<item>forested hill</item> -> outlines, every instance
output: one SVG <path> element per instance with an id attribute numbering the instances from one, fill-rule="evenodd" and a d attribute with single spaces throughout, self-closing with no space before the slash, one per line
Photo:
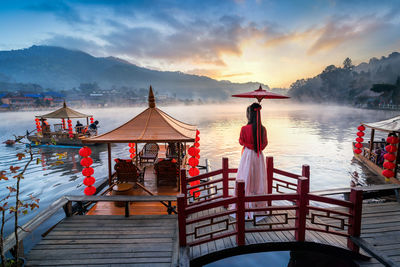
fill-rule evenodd
<path id="1" fill-rule="evenodd" d="M 331 102 L 353 104 L 373 104 L 386 103 L 400 104 L 399 94 L 400 88 L 400 79 L 397 78 L 400 76 L 400 53 L 394 52 L 387 57 L 383 57 L 380 59 L 374 58 L 370 59 L 368 63 L 362 63 L 356 66 L 352 65 L 351 59 L 347 58 L 341 67 L 337 67 L 333 65 L 327 66 L 323 72 L 313 78 L 297 80 L 290 87 L 289 95 L 294 98 L 301 101 L 322 102 Z"/>
<path id="2" fill-rule="evenodd" d="M 94 57 L 81 51 L 70 50 L 58 47 L 44 46 L 33 46 L 26 49 L 6 51 L 0 51 L 0 83 L 31 83 L 55 90 L 68 90 L 86 83 L 96 83 L 101 89 L 109 89 L 115 87 L 124 87 L 136 89 L 143 88 L 148 88 L 150 84 L 159 92 L 175 94 L 181 97 L 194 97 L 223 99 L 234 93 L 258 89 L 259 83 L 232 83 L 228 81 L 218 81 L 204 76 L 190 75 L 179 72 L 168 72 L 152 70 L 140 67 L 120 59 L 111 57 L 105 58 Z M 262 87 L 268 88 L 267 84 Z"/>

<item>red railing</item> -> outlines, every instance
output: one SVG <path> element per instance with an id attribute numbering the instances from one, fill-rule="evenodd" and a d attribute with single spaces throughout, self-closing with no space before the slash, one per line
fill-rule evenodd
<path id="1" fill-rule="evenodd" d="M 362 191 L 352 188 L 349 201 L 314 195 L 309 192 L 309 169 L 308 165 L 303 165 L 301 176 L 273 168 L 273 157 L 266 157 L 268 195 L 245 196 L 245 182 L 237 180 L 235 186 L 236 190 L 235 194 L 229 194 L 229 181 L 236 179 L 228 177 L 230 173 L 236 173 L 238 169 L 229 169 L 227 157 L 223 159 L 222 169 L 190 178 L 186 178 L 186 172 L 182 170 L 182 179 L 181 188 L 182 194 L 178 196 L 179 241 L 181 246 L 193 246 L 231 236 L 236 236 L 236 242 L 238 246 L 245 245 L 245 233 L 257 232 L 294 231 L 296 241 L 305 241 L 307 231 L 314 231 L 346 237 L 352 236 L 356 237 L 360 236 L 361 222 Z M 283 180 L 292 185 L 284 188 L 295 192 L 293 193 L 272 194 L 272 189 L 275 183 L 283 184 Z M 191 189 L 201 190 L 200 196 L 196 198 L 188 194 Z M 359 248 L 348 239 L 348 248 L 357 252 Z M 201 181 L 198 185 L 189 186 L 189 182 Z M 260 216 L 268 219 L 260 223 L 257 221 Z M 250 215 L 253 218 L 246 218 L 246 214 Z M 283 177 L 276 178 L 275 175 L 279 175 Z M 295 181 L 288 182 L 288 178 Z M 322 203 L 326 206 L 317 205 Z"/>

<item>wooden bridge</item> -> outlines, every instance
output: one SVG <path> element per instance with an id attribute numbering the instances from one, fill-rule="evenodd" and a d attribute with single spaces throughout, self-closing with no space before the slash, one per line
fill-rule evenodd
<path id="1" fill-rule="evenodd" d="M 63 197 L 22 227 L 26 230 L 31 231 L 63 207 L 67 217 L 53 229 L 27 255 L 27 266 L 71 265 L 118 266 L 148 265 L 155 266 L 199 266 L 226 257 L 239 254 L 262 251 L 291 250 L 314 250 L 359 260 L 360 265 L 373 266 L 395 266 L 396 262 L 400 262 L 400 223 L 397 219 L 400 214 L 400 204 L 396 202 L 362 205 L 362 195 L 371 191 L 399 189 L 393 185 L 347 189 L 349 196 L 348 200 L 324 196 L 330 192 L 309 192 L 309 167 L 304 164 L 301 176 L 274 168 L 272 158 L 267 158 L 269 194 L 257 196 L 244 196 L 244 182 L 235 180 L 234 175 L 238 170 L 229 168 L 227 159 L 223 159 L 222 169 L 191 178 L 186 178 L 186 172 L 182 170 L 181 196 L 75 196 Z M 126 216 L 73 216 L 72 203 L 98 202 L 101 201 L 121 201 L 126 203 Z M 167 215 L 129 216 L 129 202 L 167 202 L 170 214 L 176 199 L 178 215 Z M 16 243 L 12 235 L 6 239 L 5 250 L 9 250 Z M 22 239 L 29 235 L 29 232 L 19 231 Z M 249 203 L 267 203 L 260 208 Z M 253 213 L 253 218 L 245 218 L 248 213 Z M 376 257 L 367 261 L 367 254 Z"/>

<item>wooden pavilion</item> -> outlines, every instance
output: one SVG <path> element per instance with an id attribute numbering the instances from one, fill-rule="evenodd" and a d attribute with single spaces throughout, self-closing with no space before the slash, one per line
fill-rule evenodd
<path id="1" fill-rule="evenodd" d="M 84 140 L 85 143 L 106 143 L 108 147 L 108 169 L 109 185 L 112 186 L 114 175 L 112 169 L 111 143 L 135 143 L 136 151 L 138 153 L 138 143 L 155 143 L 174 144 L 177 149 L 177 155 L 176 159 L 180 168 L 184 166 L 186 162 L 181 158 L 186 149 L 186 143 L 195 141 L 196 133 L 196 126 L 185 123 L 175 119 L 163 111 L 156 107 L 154 93 L 150 85 L 148 100 L 148 108 L 124 124 L 104 134 Z M 154 165 L 142 164 L 146 166 L 144 175 L 146 180 L 149 176 L 154 176 Z M 139 164 L 140 157 L 139 152 L 136 157 L 131 160 L 139 167 L 144 167 Z M 178 172 L 177 184 L 175 191 L 175 195 L 177 189 L 179 193 L 180 172 Z M 161 145 L 159 157 L 164 158 L 161 152 L 167 146 Z M 166 193 L 172 193 L 169 191 Z"/>

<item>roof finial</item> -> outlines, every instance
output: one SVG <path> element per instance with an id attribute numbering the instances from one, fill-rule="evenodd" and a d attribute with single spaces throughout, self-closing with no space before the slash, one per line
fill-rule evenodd
<path id="1" fill-rule="evenodd" d="M 64 99 L 63 108 L 66 108 L 66 106 L 67 108 L 66 103 Z"/>
<path id="2" fill-rule="evenodd" d="M 151 84 L 150 86 L 148 100 L 150 109 L 151 108 L 155 108 L 155 98 L 153 92 Z"/>

